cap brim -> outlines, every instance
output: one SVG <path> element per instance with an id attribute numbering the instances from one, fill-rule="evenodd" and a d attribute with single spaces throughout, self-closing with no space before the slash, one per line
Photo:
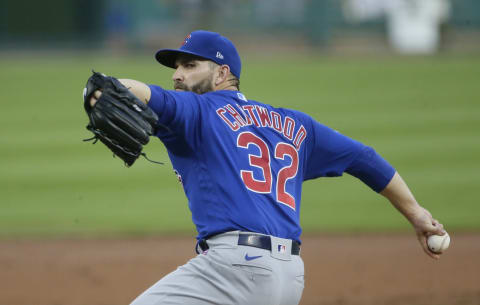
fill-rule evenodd
<path id="1" fill-rule="evenodd" d="M 155 57 L 158 62 L 163 65 L 172 68 L 176 69 L 175 63 L 179 55 L 183 54 L 187 54 L 197 56 L 203 58 L 205 58 L 193 52 L 186 51 L 175 49 L 163 49 L 158 51 L 157 52 L 155 56 Z"/>

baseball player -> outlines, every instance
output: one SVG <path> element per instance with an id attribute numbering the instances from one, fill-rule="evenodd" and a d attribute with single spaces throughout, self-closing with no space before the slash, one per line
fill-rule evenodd
<path id="1" fill-rule="evenodd" d="M 304 286 L 304 267 L 300 252 L 301 245 L 299 216 L 301 205 L 301 190 L 303 181 L 320 177 L 340 176 L 345 173 L 355 176 L 376 192 L 386 197 L 410 222 L 425 253 L 436 260 L 440 256 L 428 250 L 426 239 L 431 234 L 445 234 L 443 226 L 418 204 L 407 186 L 393 167 L 371 148 L 323 125 L 305 113 L 293 110 L 275 107 L 250 99 L 240 92 L 241 60 L 233 42 L 217 33 L 204 31 L 195 31 L 186 37 L 179 49 L 162 49 L 156 53 L 156 60 L 163 65 L 174 69 L 173 78 L 174 91 L 132 80 L 115 78 L 94 74 L 88 82 L 84 98 L 91 122 L 90 129 L 114 152 L 131 165 L 130 152 L 116 153 L 123 138 L 114 134 L 119 125 L 111 130 L 103 127 L 102 115 L 92 115 L 95 111 L 109 108 L 105 95 L 116 97 L 111 90 L 133 95 L 140 100 L 134 107 L 138 113 L 153 111 L 147 115 L 151 120 L 153 129 L 145 133 L 157 136 L 166 147 L 175 172 L 182 183 L 198 233 L 196 247 L 198 255 L 153 285 L 133 301 L 132 305 L 163 304 L 222 304 L 290 305 L 299 303 Z M 108 140 L 109 133 L 118 140 Z"/>

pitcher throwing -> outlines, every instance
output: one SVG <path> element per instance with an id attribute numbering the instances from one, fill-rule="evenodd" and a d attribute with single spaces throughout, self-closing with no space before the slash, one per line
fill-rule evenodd
<path id="1" fill-rule="evenodd" d="M 300 254 L 301 242 L 300 212 L 302 182 L 309 179 L 338 176 L 347 173 L 358 178 L 374 191 L 383 195 L 409 220 L 425 253 L 435 259 L 441 256 L 428 250 L 426 238 L 434 234 L 441 235 L 445 233 L 443 226 L 419 205 L 396 170 L 373 149 L 318 122 L 307 114 L 293 110 L 274 107 L 248 98 L 239 91 L 241 60 L 233 43 L 216 32 L 195 31 L 186 37 L 179 49 L 163 49 L 156 53 L 157 62 L 174 69 L 172 90 L 128 79 L 117 79 L 96 73 L 88 81 L 84 96 L 85 107 L 90 119 L 89 129 L 118 156 L 131 166 L 139 156 L 150 135 L 158 137 L 166 147 L 171 162 L 188 199 L 193 221 L 198 231 L 197 256 L 153 285 L 133 301 L 133 305 L 167 304 L 188 305 L 209 304 L 290 305 L 299 304 L 304 285 L 304 265 Z"/>

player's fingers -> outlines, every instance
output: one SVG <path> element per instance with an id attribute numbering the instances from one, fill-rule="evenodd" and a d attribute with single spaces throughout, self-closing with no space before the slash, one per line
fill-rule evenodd
<path id="1" fill-rule="evenodd" d="M 440 258 L 440 255 L 432 252 L 430 250 L 428 247 L 427 240 L 427 236 L 424 234 L 418 234 L 418 239 L 422 248 L 427 255 L 433 259 L 437 259 L 436 260 Z"/>
<path id="2" fill-rule="evenodd" d="M 96 98 L 92 96 L 90 100 L 90 105 L 93 107 L 97 101 L 97 99 Z"/>
<path id="3" fill-rule="evenodd" d="M 96 90 L 96 92 L 95 90 L 93 96 L 98 100 L 100 97 L 102 93 L 100 90 Z"/>
<path id="4" fill-rule="evenodd" d="M 90 105 L 93 107 L 97 101 L 100 97 L 102 93 L 100 90 L 96 90 L 92 95 L 91 99 L 90 100 Z"/>
<path id="5" fill-rule="evenodd" d="M 441 235 L 443 235 L 447 232 L 444 229 L 443 224 L 441 224 L 438 220 L 434 219 L 433 218 L 432 224 L 434 228 L 434 234 Z"/>

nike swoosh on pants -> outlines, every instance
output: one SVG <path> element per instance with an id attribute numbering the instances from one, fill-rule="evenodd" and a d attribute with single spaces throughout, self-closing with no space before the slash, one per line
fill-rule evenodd
<path id="1" fill-rule="evenodd" d="M 262 255 L 258 256 L 248 256 L 248 252 L 245 256 L 245 260 L 249 261 L 252 260 L 257 259 L 261 257 L 262 257 Z"/>

